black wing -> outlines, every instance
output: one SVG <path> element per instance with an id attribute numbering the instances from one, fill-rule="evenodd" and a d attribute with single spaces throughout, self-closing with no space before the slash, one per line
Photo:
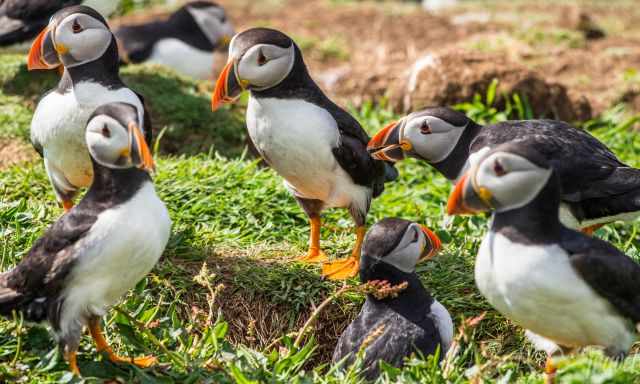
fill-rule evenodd
<path id="1" fill-rule="evenodd" d="M 558 172 L 562 183 L 563 193 L 563 200 L 573 202 L 594 198 L 605 197 L 630 191 L 640 187 L 640 171 L 636 170 L 630 171 L 638 175 L 632 178 L 621 178 L 616 175 L 620 168 L 632 169 L 622 162 L 602 143 L 585 131 L 577 129 L 564 122 L 552 120 L 531 120 L 529 121 L 510 121 L 484 127 L 476 139 L 472 142 L 470 150 L 474 152 L 484 147 L 494 147 L 505 142 L 514 141 L 531 146 L 547 158 Z"/>
<path id="2" fill-rule="evenodd" d="M 566 230 L 562 240 L 562 247 L 569 253 L 570 261 L 573 267 L 587 283 L 600 295 L 605 298 L 623 315 L 629 318 L 635 323 L 640 322 L 640 266 L 630 258 L 608 243 L 596 238 L 592 238 L 570 230 Z"/>
<path id="3" fill-rule="evenodd" d="M 322 107 L 327 109 L 335 120 L 339 130 L 341 139 L 339 145 L 333 149 L 333 154 L 340 165 L 351 177 L 356 184 L 372 187 L 374 197 L 378 196 L 384 189 L 384 182 L 395 180 L 397 177 L 397 172 L 393 166 L 384 162 L 373 159 L 366 149 L 369 137 L 356 119 L 329 100 L 327 98 Z"/>
<path id="4" fill-rule="evenodd" d="M 0 314 L 9 315 L 13 309 L 25 309 L 33 306 L 33 301 L 42 297 L 46 299 L 54 298 L 62 288 L 64 280 L 76 260 L 77 251 L 73 246 L 86 235 L 97 219 L 96 215 L 86 210 L 75 208 L 55 222 L 33 246 L 25 258 L 12 270 L 0 276 Z M 41 317 L 43 311 L 38 311 Z M 40 319 L 30 319 L 35 321 Z"/>
<path id="5" fill-rule="evenodd" d="M 50 18 L 55 12 L 64 7 L 72 5 L 80 4 L 80 0 L 55 1 L 45 0 L 6 0 L 0 3 L 0 46 L 6 46 L 23 42 L 35 37 L 47 24 Z"/>

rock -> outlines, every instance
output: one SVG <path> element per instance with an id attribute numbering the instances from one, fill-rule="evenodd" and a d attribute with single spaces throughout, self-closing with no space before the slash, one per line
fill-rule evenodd
<path id="1" fill-rule="evenodd" d="M 494 79 L 499 80 L 495 105 L 499 107 L 504 106 L 504 96 L 516 93 L 527 99 L 535 115 L 569 121 L 584 120 L 591 118 L 591 108 L 586 98 L 570 97 L 565 86 L 545 80 L 540 74 L 511 61 L 505 55 L 463 51 L 455 49 L 435 54 L 428 54 L 415 61 L 403 77 L 394 82 L 389 90 L 388 95 L 391 106 L 396 110 L 405 113 L 428 106 L 443 105 L 452 105 L 472 100 L 476 93 L 483 95 Z"/>

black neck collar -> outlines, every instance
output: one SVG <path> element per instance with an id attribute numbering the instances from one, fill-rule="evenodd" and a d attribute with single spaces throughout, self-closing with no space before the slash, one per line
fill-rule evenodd
<path id="1" fill-rule="evenodd" d="M 86 195 L 82 200 L 80 204 L 96 204 L 104 208 L 122 203 L 130 199 L 142 186 L 146 182 L 151 180 L 147 172 L 134 167 L 123 169 L 114 169 L 103 166 L 98 163 L 92 158 L 93 169 L 94 175 L 92 184 Z"/>
<path id="2" fill-rule="evenodd" d="M 72 87 L 81 82 L 86 81 L 98 83 L 110 88 L 119 88 L 124 86 L 119 74 L 119 59 L 117 46 L 115 38 L 113 36 L 111 44 L 104 54 L 100 58 L 88 63 L 74 67 L 66 68 L 65 73 L 59 84 L 59 88 L 67 89 L 69 80 L 70 80 Z"/>

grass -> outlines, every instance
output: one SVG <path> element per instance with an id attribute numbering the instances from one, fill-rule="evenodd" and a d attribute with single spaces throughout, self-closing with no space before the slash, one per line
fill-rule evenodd
<path id="1" fill-rule="evenodd" d="M 169 208 L 174 223 L 172 236 L 161 263 L 105 317 L 109 338 L 118 352 L 134 355 L 154 353 L 161 365 L 145 371 L 126 365 L 114 365 L 97 356 L 88 336 L 81 342 L 80 368 L 89 383 L 115 378 L 121 382 L 164 383 L 360 383 L 357 365 L 345 370 L 327 365 L 335 340 L 362 304 L 363 296 L 354 292 L 340 297 L 321 314 L 311 333 L 298 348 L 289 334 L 298 330 L 316 306 L 342 285 L 320 280 L 318 268 L 291 262 L 305 250 L 308 229 L 305 216 L 286 191 L 279 176 L 243 154 L 244 132 L 240 107 L 209 113 L 207 85 L 184 79 L 162 69 L 142 66 L 124 69 L 125 80 L 148 97 L 158 131 L 165 131 L 160 140 L 156 189 Z M 398 216 L 424 223 L 436 231 L 446 245 L 442 253 L 431 262 L 419 266 L 418 272 L 428 289 L 450 310 L 461 330 L 457 338 L 458 351 L 440 367 L 433 358 L 412 358 L 402 370 L 386 367 L 379 383 L 511 382 L 542 383 L 540 368 L 543 356 L 523 340 L 523 332 L 490 308 L 473 284 L 473 261 L 487 222 L 483 217 L 446 217 L 444 209 L 451 184 L 417 160 L 400 163 L 401 178 L 373 203 L 369 224 L 386 216 Z M 0 269 L 7 270 L 25 255 L 32 243 L 62 212 L 56 205 L 40 161 L 0 170 Z M 0 381 L 33 383 L 73 381 L 65 363 L 45 330 L 18 321 L 0 320 Z M 0 135 L 25 140 L 37 95 L 55 81 L 54 75 L 26 73 L 18 56 L 0 55 Z M 626 383 L 640 380 L 640 362 L 634 356 L 621 363 L 611 362 L 594 349 L 562 361 L 558 379 L 568 383 L 591 382 Z M 637 122 L 617 108 L 595 120 L 581 123 L 632 165 L 639 166 L 640 138 L 628 128 Z M 325 216 L 322 245 L 331 257 L 347 256 L 353 243 L 352 224 L 345 210 L 331 210 Z M 487 93 L 459 107 L 481 121 L 494 121 L 528 114 L 525 102 L 514 97 L 506 110 L 492 108 L 496 88 L 492 85 Z M 609 225 L 596 233 L 640 260 L 639 223 Z M 397 117 L 382 104 L 368 104 L 351 112 L 372 132 Z M 461 326 L 485 311 L 485 318 L 476 325 Z"/>

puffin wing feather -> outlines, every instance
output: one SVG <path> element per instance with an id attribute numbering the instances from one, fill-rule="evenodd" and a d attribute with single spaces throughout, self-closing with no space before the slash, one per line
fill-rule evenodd
<path id="1" fill-rule="evenodd" d="M 623 315 L 629 318 L 635 323 L 640 322 L 640 266 L 626 255 L 606 242 L 567 230 L 562 242 L 562 247 L 568 251 L 571 264 L 574 269 L 594 291 L 606 299 Z"/>

